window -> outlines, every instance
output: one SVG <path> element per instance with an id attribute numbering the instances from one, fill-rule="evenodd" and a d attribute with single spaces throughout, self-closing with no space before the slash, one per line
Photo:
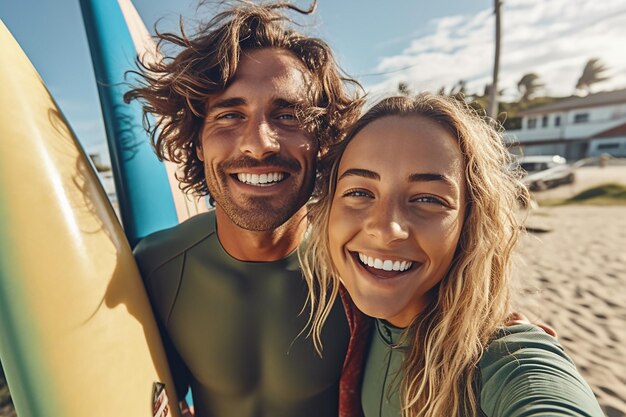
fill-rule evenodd
<path id="1" fill-rule="evenodd" d="M 537 124 L 537 119 L 533 117 L 532 117 L 528 119 L 527 124 L 528 129 L 535 129 Z"/>
<path id="2" fill-rule="evenodd" d="M 588 122 L 589 118 L 589 114 L 587 113 L 580 113 L 574 115 L 574 123 L 584 123 Z"/>
<path id="3" fill-rule="evenodd" d="M 542 118 L 542 127 L 544 128 L 548 126 L 548 116 L 546 115 L 545 114 Z"/>
<path id="4" fill-rule="evenodd" d="M 606 143 L 602 144 L 599 144 L 597 147 L 598 150 L 602 150 L 615 149 L 619 148 L 619 143 Z"/>
<path id="5" fill-rule="evenodd" d="M 557 127 L 560 126 L 561 122 L 561 116 L 555 116 L 554 124 L 556 128 Z"/>

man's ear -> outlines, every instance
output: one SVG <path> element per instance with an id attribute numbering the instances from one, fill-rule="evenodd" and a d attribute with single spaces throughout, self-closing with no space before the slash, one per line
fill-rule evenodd
<path id="1" fill-rule="evenodd" d="M 204 162 L 204 158 L 203 153 L 202 143 L 200 143 L 196 145 L 195 148 L 196 155 L 199 160 Z"/>

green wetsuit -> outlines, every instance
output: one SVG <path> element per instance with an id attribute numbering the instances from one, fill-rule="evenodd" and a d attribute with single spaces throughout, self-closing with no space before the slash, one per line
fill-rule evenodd
<path id="1" fill-rule="evenodd" d="M 214 211 L 195 217 L 173 228 L 149 236 L 136 247 L 135 254 L 161 330 L 179 395 L 191 387 L 197 417 L 314 417 L 337 416 L 339 383 L 349 339 L 349 330 L 344 310 L 338 299 L 323 330 L 324 355 L 322 360 L 315 352 L 312 341 L 302 334 L 309 314 L 303 309 L 308 291 L 295 252 L 282 260 L 271 262 L 245 262 L 234 259 L 225 252 L 217 237 Z"/>
<path id="2" fill-rule="evenodd" d="M 480 410 L 483 416 L 492 417 L 562 416 L 604 416 L 591 390 L 556 340 L 537 327 L 530 325 L 516 325 L 504 329 L 498 333 L 485 352 L 479 364 L 480 390 Z M 371 335 L 371 345 L 366 361 L 362 391 L 362 406 L 366 417 L 401 417 L 399 391 L 402 375 L 403 347 L 398 345 L 403 330 L 377 320 Z"/>
<path id="3" fill-rule="evenodd" d="M 397 328 L 380 320 L 375 320 L 371 335 L 369 350 L 367 354 L 363 378 L 361 401 L 365 417 L 401 417 L 400 397 L 399 392 L 402 376 L 402 365 L 404 358 L 404 347 L 400 345 L 403 329 Z"/>

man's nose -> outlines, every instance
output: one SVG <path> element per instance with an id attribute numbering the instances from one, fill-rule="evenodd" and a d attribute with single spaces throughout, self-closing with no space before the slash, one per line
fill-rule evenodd
<path id="1" fill-rule="evenodd" d="M 241 152 L 256 159 L 263 159 L 280 151 L 280 145 L 278 140 L 277 133 L 273 130 L 268 122 L 265 118 L 260 118 L 256 120 L 251 120 L 249 125 L 245 132 L 241 142 L 240 148 Z"/>
<path id="2" fill-rule="evenodd" d="M 409 236 L 409 225 L 401 209 L 393 203 L 387 203 L 381 202 L 376 207 L 371 210 L 367 220 L 364 225 L 365 230 L 367 234 L 375 238 L 384 244 L 387 244 L 407 239 Z"/>

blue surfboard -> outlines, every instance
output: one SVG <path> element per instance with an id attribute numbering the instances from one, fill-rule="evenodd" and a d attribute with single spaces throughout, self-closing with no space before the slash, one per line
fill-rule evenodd
<path id="1" fill-rule="evenodd" d="M 133 68 L 137 51 L 118 2 L 113 0 L 80 0 L 81 7 L 93 63 L 102 110 L 122 221 L 130 246 L 134 247 L 139 240 L 152 232 L 176 225 L 179 221 L 165 167 L 158 159 L 151 147 L 148 136 L 142 126 L 142 112 L 139 103 L 125 104 L 122 97 L 129 87 L 125 75 L 128 70 Z"/>

